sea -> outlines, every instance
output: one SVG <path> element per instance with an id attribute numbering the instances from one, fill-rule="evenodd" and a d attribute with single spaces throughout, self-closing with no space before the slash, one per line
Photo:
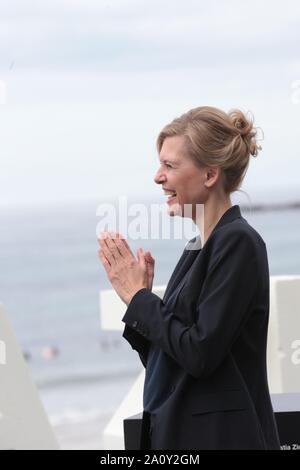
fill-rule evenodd
<path id="1" fill-rule="evenodd" d="M 54 428 L 91 423 L 102 418 L 108 420 L 116 410 L 143 367 L 137 354 L 122 336 L 122 331 L 107 331 L 101 329 L 101 314 L 99 302 L 99 290 L 111 288 L 104 269 L 98 258 L 97 227 L 98 222 L 97 211 L 98 203 L 93 201 L 80 204 L 74 203 L 27 207 L 5 207 L 0 210 L 1 227 L 0 234 L 0 298 L 20 344 L 50 421 Z M 265 202 L 259 205 L 243 201 L 242 214 L 264 239 L 267 246 L 271 275 L 283 275 L 300 274 L 300 205 L 289 202 L 282 205 Z M 150 251 L 155 259 L 155 273 L 154 284 L 162 285 L 167 283 L 187 241 L 185 238 L 149 238 L 143 239 L 127 239 L 134 253 L 139 246 Z M 65 434 L 60 443 L 71 446 Z"/>

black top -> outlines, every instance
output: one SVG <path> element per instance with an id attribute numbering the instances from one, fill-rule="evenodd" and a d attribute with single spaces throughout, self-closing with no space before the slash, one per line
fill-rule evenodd
<path id="1" fill-rule="evenodd" d="M 153 343 L 152 343 L 148 354 L 143 395 L 143 404 L 144 410 L 154 414 L 161 404 L 162 405 L 170 393 L 170 386 L 174 379 L 173 360 L 165 353 L 164 353 L 160 347 Z M 186 280 L 191 268 L 190 267 L 177 286 L 168 297 L 166 304 L 168 308 L 172 309 L 175 303 L 173 303 Z"/>
<path id="2" fill-rule="evenodd" d="M 147 372 L 146 405 L 155 410 L 151 439 L 151 448 L 161 450 L 280 449 L 278 434 L 268 387 L 266 363 L 267 339 L 269 312 L 269 274 L 267 252 L 265 242 L 241 215 L 240 208 L 236 205 L 227 210 L 215 226 L 200 252 L 186 251 L 172 274 L 163 300 L 147 288 L 140 289 L 133 297 L 122 320 L 126 324 L 123 336 L 139 354 Z M 174 295 L 191 264 L 193 264 L 185 284 L 173 299 L 172 306 L 168 304 L 169 295 Z M 148 363 L 148 355 L 152 344 L 163 352 L 155 355 L 153 350 Z M 160 407 L 163 393 L 168 393 Z M 167 381 L 170 388 L 166 392 Z"/>

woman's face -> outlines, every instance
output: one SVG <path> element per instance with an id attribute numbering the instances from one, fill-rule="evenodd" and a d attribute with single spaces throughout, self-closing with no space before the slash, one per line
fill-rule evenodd
<path id="1" fill-rule="evenodd" d="M 195 165 L 191 158 L 188 157 L 184 154 L 183 147 L 185 141 L 183 136 L 172 136 L 165 139 L 162 146 L 159 157 L 160 161 L 160 167 L 155 176 L 154 180 L 157 184 L 161 184 L 163 189 L 169 194 L 167 201 L 169 215 L 175 215 L 192 216 L 182 212 L 185 210 L 184 205 L 189 204 L 189 211 L 192 207 L 193 213 L 197 204 L 204 204 L 208 195 L 208 189 L 204 184 L 207 179 L 207 168 L 201 168 Z"/>

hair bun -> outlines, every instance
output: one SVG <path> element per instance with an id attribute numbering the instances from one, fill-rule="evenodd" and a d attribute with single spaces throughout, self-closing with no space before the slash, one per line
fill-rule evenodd
<path id="1" fill-rule="evenodd" d="M 253 117 L 248 119 L 242 111 L 238 109 L 232 109 L 228 114 L 232 124 L 235 129 L 237 129 L 240 135 L 243 139 L 248 147 L 250 155 L 257 156 L 259 150 L 263 149 L 257 142 L 256 136 L 257 134 L 257 128 L 253 126 L 254 121 Z"/>
<path id="2" fill-rule="evenodd" d="M 253 126 L 253 122 L 247 119 L 242 111 L 236 109 L 229 111 L 229 116 L 233 125 L 239 132 L 242 136 L 246 135 L 247 134 L 252 130 Z"/>

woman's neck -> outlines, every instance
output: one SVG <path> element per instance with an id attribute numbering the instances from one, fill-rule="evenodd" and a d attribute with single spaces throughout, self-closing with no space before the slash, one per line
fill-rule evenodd
<path id="1" fill-rule="evenodd" d="M 194 221 L 198 227 L 203 247 L 210 235 L 216 225 L 223 215 L 232 205 L 229 195 L 228 198 L 222 199 L 217 200 L 216 198 L 207 200 L 208 201 L 201 205 L 200 212 Z"/>

